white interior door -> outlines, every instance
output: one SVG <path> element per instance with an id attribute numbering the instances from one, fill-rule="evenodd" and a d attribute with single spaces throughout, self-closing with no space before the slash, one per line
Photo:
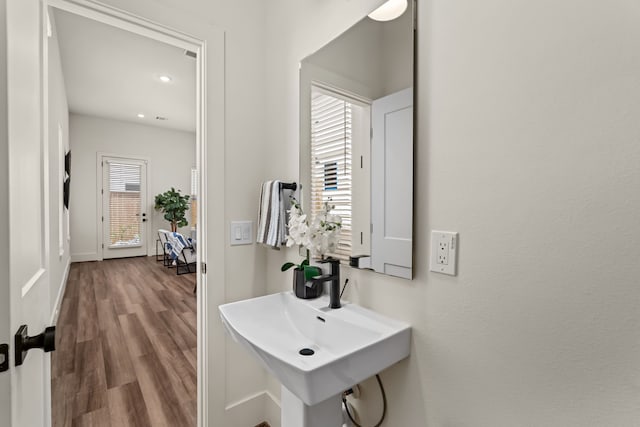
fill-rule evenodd
<path id="1" fill-rule="evenodd" d="M 8 243 L 10 264 L 9 273 L 10 312 L 9 317 L 10 336 L 10 371 L 1 375 L 11 375 L 10 415 L 5 413 L 0 414 L 0 425 L 5 426 L 20 427 L 29 426 L 39 427 L 49 425 L 48 414 L 50 379 L 48 373 L 49 355 L 37 349 L 29 351 L 23 364 L 15 366 L 13 335 L 21 325 L 27 325 L 29 336 L 37 335 L 43 331 L 50 317 L 48 278 L 48 193 L 47 152 L 42 140 L 42 88 L 40 60 L 41 38 L 40 2 L 36 0 L 7 0 L 6 5 L 7 65 L 8 157 L 1 160 L 2 168 L 8 176 L 8 196 L 7 200 L 9 215 L 8 239 L 4 236 L 3 243 Z M 5 312 L 0 320 L 5 321 Z M 10 396 L 1 396 L 2 401 Z"/>
<path id="2" fill-rule="evenodd" d="M 147 255 L 146 233 L 148 216 L 147 211 L 147 160 L 102 156 L 102 163 L 102 230 L 103 259 L 139 256 Z"/>
<path id="3" fill-rule="evenodd" d="M 371 255 L 372 268 L 376 271 L 399 277 L 412 279 L 413 168 L 406 165 L 413 165 L 413 89 L 409 88 L 373 101 L 372 106 L 372 125 L 373 129 L 372 144 L 372 221 L 373 225 Z"/>
<path id="4" fill-rule="evenodd" d="M 371 133 L 371 105 L 364 106 L 353 105 L 352 110 L 352 199 L 352 256 L 371 255 Z"/>

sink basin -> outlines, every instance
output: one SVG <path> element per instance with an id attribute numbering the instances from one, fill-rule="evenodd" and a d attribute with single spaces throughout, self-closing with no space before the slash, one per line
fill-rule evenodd
<path id="1" fill-rule="evenodd" d="M 271 373 L 277 377 L 285 388 L 308 406 L 317 405 L 330 398 L 338 396 L 345 390 L 407 357 L 410 351 L 410 325 L 384 316 L 355 304 L 344 302 L 341 309 L 328 309 L 329 300 L 326 296 L 311 300 L 298 299 L 292 292 L 285 292 L 222 305 L 219 308 L 221 318 L 229 334 L 258 358 Z"/>

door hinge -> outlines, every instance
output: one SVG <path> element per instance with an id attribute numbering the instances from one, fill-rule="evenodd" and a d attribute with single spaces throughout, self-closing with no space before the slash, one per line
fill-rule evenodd
<path id="1" fill-rule="evenodd" d="M 8 370 L 9 368 L 9 345 L 7 344 L 0 344 L 0 372 L 4 372 Z"/>
<path id="2" fill-rule="evenodd" d="M 202 274 L 206 274 L 207 272 L 207 264 L 205 262 L 201 262 L 201 270 Z"/>
<path id="3" fill-rule="evenodd" d="M 104 222 L 104 216 L 102 216 L 101 219 L 102 222 Z"/>
<path id="4" fill-rule="evenodd" d="M 363 156 L 360 156 L 360 167 L 362 170 L 363 166 Z"/>
<path id="5" fill-rule="evenodd" d="M 373 233 L 373 223 L 371 223 L 370 226 L 370 232 Z"/>
<path id="6" fill-rule="evenodd" d="M 101 190 L 101 194 L 104 194 L 104 190 L 102 188 Z"/>
<path id="7" fill-rule="evenodd" d="M 100 245 L 102 246 L 102 249 L 104 249 L 104 244 Z"/>

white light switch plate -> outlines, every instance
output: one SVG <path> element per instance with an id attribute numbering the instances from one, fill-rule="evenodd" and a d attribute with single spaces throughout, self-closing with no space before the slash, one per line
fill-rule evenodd
<path id="1" fill-rule="evenodd" d="M 247 245 L 253 243 L 253 221 L 232 221 L 230 224 L 230 245 Z"/>
<path id="2" fill-rule="evenodd" d="M 456 269 L 457 257 L 456 258 L 458 243 L 458 236 L 457 232 L 453 232 L 432 230 L 431 237 L 431 246 L 430 271 L 455 276 L 457 273 Z"/>

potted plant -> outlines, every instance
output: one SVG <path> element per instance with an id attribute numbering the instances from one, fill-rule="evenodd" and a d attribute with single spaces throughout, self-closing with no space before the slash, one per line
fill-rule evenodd
<path id="1" fill-rule="evenodd" d="M 182 195 L 179 189 L 177 192 L 173 187 L 169 190 L 155 196 L 155 210 L 162 212 L 164 214 L 164 218 L 171 223 L 171 232 L 176 232 L 179 227 L 183 227 L 188 225 L 188 222 L 186 218 L 186 212 L 189 207 L 189 195 Z"/>
<path id="2" fill-rule="evenodd" d="M 327 254 L 335 251 L 341 228 L 341 217 L 329 213 L 336 207 L 326 203 L 310 224 L 299 203 L 296 199 L 292 197 L 291 204 L 290 217 L 288 227 L 289 231 L 286 243 L 287 247 L 297 245 L 306 249 L 306 257 L 298 264 L 288 262 L 282 265 L 281 271 L 286 271 L 294 267 L 293 285 L 294 293 L 301 298 L 313 298 L 319 296 L 322 288 L 320 285 L 314 286 L 306 286 L 307 282 L 321 273 L 318 267 L 310 265 L 310 257 L 312 256 L 324 259 Z"/>

